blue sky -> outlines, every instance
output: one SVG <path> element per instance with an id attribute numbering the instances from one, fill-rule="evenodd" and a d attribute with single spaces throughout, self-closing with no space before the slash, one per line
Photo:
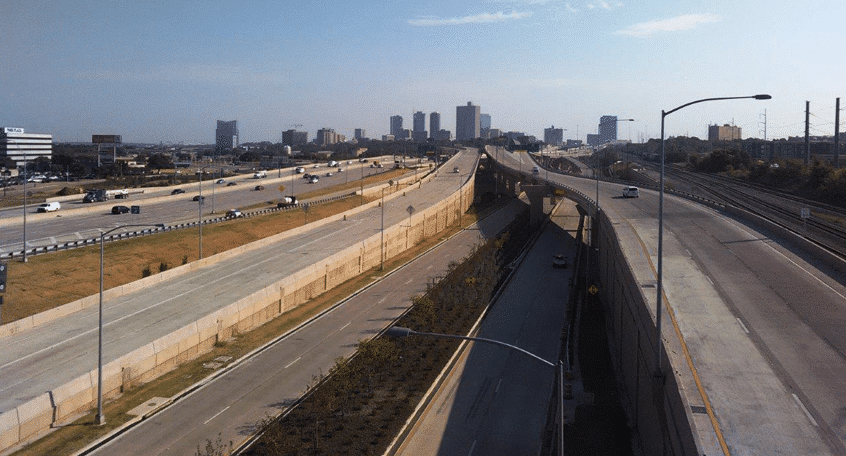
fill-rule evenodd
<path id="1" fill-rule="evenodd" d="M 52 133 L 57 141 L 89 141 L 92 134 L 122 134 L 125 142 L 212 143 L 216 120 L 238 120 L 242 141 L 280 141 L 282 131 L 300 123 L 312 139 L 317 129 L 326 126 L 351 137 L 353 128 L 365 128 L 372 138 L 388 133 L 390 115 L 402 115 L 410 129 L 412 111 L 441 112 L 443 128 L 455 131 L 455 107 L 471 101 L 492 116 L 493 128 L 522 131 L 542 137 L 545 126 L 566 127 L 565 137 L 585 139 L 585 133 L 595 133 L 600 115 L 636 119 L 619 125 L 619 138 L 659 137 L 661 112 L 700 98 L 771 93 L 771 101 L 740 100 L 703 103 L 667 116 L 666 134 L 706 137 L 708 124 L 733 123 L 743 128 L 743 137 L 762 137 L 765 109 L 768 139 L 803 134 L 805 101 L 811 101 L 811 134 L 833 134 L 835 97 L 846 96 L 842 49 L 846 39 L 846 3 L 841 0 L 782 1 L 674 0 L 637 1 L 557 0 L 497 1 L 334 1 L 312 2 L 262 1 L 65 1 L 3 0 L 0 4 L 0 126 L 22 126 L 29 132 Z"/>

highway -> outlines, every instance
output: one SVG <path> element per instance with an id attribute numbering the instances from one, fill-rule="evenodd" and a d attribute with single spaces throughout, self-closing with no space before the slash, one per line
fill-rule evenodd
<path id="1" fill-rule="evenodd" d="M 521 455 L 538 454 L 541 448 L 543 427 L 546 423 L 549 401 L 554 398 L 555 369 L 525 355 L 497 346 L 474 342 L 462 355 L 404 441 L 397 445 L 396 455 Z M 565 310 L 570 291 L 569 284 L 574 269 L 553 269 L 552 254 L 562 253 L 572 261 L 575 255 L 575 231 L 578 227 L 580 217 L 573 202 L 565 200 L 527 254 L 525 259 L 483 322 L 478 336 L 507 343 L 526 350 L 556 364 Z"/>
<path id="2" fill-rule="evenodd" d="M 300 397 L 315 375 L 328 372 L 337 357 L 352 355 L 359 341 L 372 337 L 402 313 L 411 303 L 411 296 L 423 294 L 431 278 L 445 274 L 451 261 L 462 261 L 481 240 L 491 238 L 511 221 L 523 203 L 516 202 L 473 226 L 468 228 L 407 265 L 340 303 L 329 312 L 290 332 L 254 357 L 246 359 L 190 395 L 146 420 L 91 454 L 160 455 L 177 455 L 194 454 L 198 446 L 204 447 L 206 440 L 214 441 L 219 433 L 223 442 L 233 441 L 236 447 L 255 430 L 255 425 L 268 416 L 274 416 L 287 408 Z"/>
<path id="3" fill-rule="evenodd" d="M 199 182 L 167 188 L 145 189 L 144 193 L 131 193 L 129 198 L 112 200 L 99 203 L 83 203 L 81 194 L 77 199 L 62 203 L 62 209 L 56 212 L 41 214 L 36 213 L 36 205 L 27 206 L 27 246 L 30 248 L 97 237 L 101 231 L 127 224 L 172 224 L 196 221 L 199 216 L 198 203 L 192 199 L 200 193 Z M 211 178 L 202 182 L 202 193 L 205 200 L 202 208 L 203 218 L 222 215 L 227 209 L 240 208 L 277 201 L 284 196 L 296 195 L 358 180 L 365 177 L 389 170 L 393 163 L 387 163 L 390 156 L 382 158 L 386 163 L 384 168 L 370 168 L 371 163 L 345 162 L 340 166 L 346 170 L 339 173 L 337 168 L 327 168 L 324 162 L 318 168 L 308 167 L 305 172 L 320 175 L 319 182 L 311 184 L 292 168 L 270 171 L 267 178 L 255 179 L 249 174 L 225 179 L 226 183 L 218 184 Z M 21 250 L 23 238 L 23 207 L 0 210 L 0 254 Z M 142 209 L 140 214 L 111 214 L 111 208 L 116 205 L 138 205 Z M 171 191 L 177 187 L 186 190 L 181 194 L 171 195 Z M 280 185 L 286 186 L 284 192 L 277 191 Z M 264 186 L 264 190 L 255 190 L 258 185 Z M 334 173 L 331 177 L 324 176 L 328 172 Z M 232 186 L 226 185 L 232 182 L 237 185 Z"/>
<path id="4" fill-rule="evenodd" d="M 295 235 L 262 249 L 249 251 L 227 261 L 191 271 L 160 283 L 154 288 L 127 294 L 104 302 L 104 363 L 130 352 L 205 316 L 380 231 L 381 209 L 373 208 L 342 220 Z M 0 339 L 0 411 L 6 411 L 96 368 L 97 352 L 97 308 L 91 307 L 23 332 Z M 391 226 L 408 218 L 406 208 L 411 205 L 420 210 L 435 204 L 457 190 L 460 174 L 438 173 L 432 181 L 385 204 L 385 226 Z M 449 165 L 471 170 L 478 156 L 475 151 L 468 151 L 453 158 Z"/>
<path id="5" fill-rule="evenodd" d="M 787 249 L 783 243 L 740 222 L 684 199 L 666 195 L 664 222 L 664 291 L 678 321 L 679 331 L 687 345 L 718 423 L 714 427 L 705 414 L 691 414 L 704 448 L 711 454 L 722 452 L 715 435 L 722 434 L 730 454 L 846 454 L 846 342 L 846 294 L 842 274 L 825 268 L 813 260 Z M 633 266 L 636 279 L 642 284 L 654 283 L 657 246 L 657 192 L 641 189 L 640 199 L 621 198 L 622 185 L 600 182 L 600 206 L 609 216 Z M 549 172 L 550 182 L 572 188 L 594 198 L 596 181 Z M 531 169 L 525 154 L 498 153 L 501 162 L 513 169 Z M 693 384 L 685 393 L 691 404 L 703 403 Z M 678 337 L 669 322 L 662 333 L 666 341 Z M 654 314 L 655 291 L 643 290 Z M 542 181 L 545 177 L 543 170 L 536 178 Z"/>

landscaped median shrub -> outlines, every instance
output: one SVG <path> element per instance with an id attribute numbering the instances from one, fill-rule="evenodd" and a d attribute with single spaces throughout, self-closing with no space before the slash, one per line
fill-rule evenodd
<path id="1" fill-rule="evenodd" d="M 388 446 L 458 346 L 457 340 L 412 337 L 403 339 L 381 337 L 360 342 L 356 355 L 349 359 L 339 358 L 327 376 L 314 378 L 315 386 L 299 404 L 280 420 L 268 420 L 263 426 L 263 435 L 245 454 L 254 455 L 346 455 L 381 454 Z M 450 273 L 430 288 L 425 296 L 414 297 L 412 309 L 396 324 L 417 331 L 465 335 L 492 297 L 506 272 L 504 266 L 513 260 L 531 234 L 527 214 L 522 214 L 500 237 L 481 246 L 463 263 L 452 265 Z"/>

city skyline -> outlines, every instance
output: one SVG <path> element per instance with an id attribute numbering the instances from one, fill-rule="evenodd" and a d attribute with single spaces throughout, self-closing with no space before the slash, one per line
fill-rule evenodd
<path id="1" fill-rule="evenodd" d="M 89 141 L 92 134 L 120 134 L 125 142 L 214 143 L 214 124 L 218 119 L 238 119 L 239 142 L 281 141 L 282 132 L 294 128 L 311 134 L 326 126 L 352 139 L 355 127 L 367 130 L 374 139 L 390 132 L 385 119 L 397 114 L 412 120 L 414 111 L 441 112 L 441 126 L 455 126 L 454 108 L 472 100 L 493 118 L 493 128 L 541 136 L 550 124 L 565 129 L 565 137 L 583 139 L 597 129 L 597 119 L 606 114 L 636 120 L 618 126 L 619 139 L 658 138 L 661 112 L 699 98 L 770 93 L 772 101 L 734 101 L 703 104 L 667 118 L 667 136 L 707 137 L 709 125 L 737 125 L 747 137 L 761 137 L 765 117 L 768 139 L 803 135 L 805 101 L 811 101 L 811 135 L 833 135 L 835 98 L 843 94 L 838 65 L 827 50 L 846 36 L 837 19 L 846 16 L 846 4 L 830 0 L 794 5 L 754 0 L 740 4 L 723 0 L 708 2 L 656 0 L 643 4 L 597 1 L 512 1 L 486 0 L 392 5 L 368 1 L 331 5 L 222 1 L 179 1 L 151 6 L 144 2 L 115 4 L 99 0 L 60 2 L 8 0 L 0 7 L 4 51 L 1 55 L 0 125 L 26 128 L 27 132 L 52 134 L 56 141 Z"/>

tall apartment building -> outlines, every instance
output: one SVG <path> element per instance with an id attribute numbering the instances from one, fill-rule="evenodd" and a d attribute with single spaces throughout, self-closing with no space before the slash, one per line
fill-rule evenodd
<path id="1" fill-rule="evenodd" d="M 290 130 L 284 131 L 282 136 L 283 140 L 283 145 L 292 146 L 300 146 L 308 143 L 308 133 L 305 131 L 296 131 L 292 129 Z"/>
<path id="2" fill-rule="evenodd" d="M 15 162 L 15 166 L 23 166 L 25 162 L 30 162 L 37 158 L 42 157 L 47 159 L 51 159 L 52 153 L 52 135 L 48 134 L 41 134 L 25 133 L 23 128 L 15 127 L 4 127 L 0 132 L 0 156 L 8 158 Z"/>
<path id="3" fill-rule="evenodd" d="M 216 140 L 216 150 L 220 151 L 223 150 L 231 150 L 238 147 L 239 135 L 237 124 L 237 120 L 229 121 L 222 121 L 218 120 L 215 136 Z"/>
<path id="4" fill-rule="evenodd" d="M 438 133 L 441 129 L 440 120 L 440 114 L 437 112 L 431 112 L 429 116 L 430 118 L 429 127 L 430 137 L 438 139 Z"/>
<path id="5" fill-rule="evenodd" d="M 544 142 L 550 145 L 559 146 L 559 147 L 563 145 L 563 129 L 552 126 L 549 128 L 544 129 Z"/>
<path id="6" fill-rule="evenodd" d="M 709 125 L 708 130 L 708 137 L 709 141 L 720 141 L 741 140 L 741 127 L 733 126 L 725 123 L 723 126 L 713 125 Z"/>
<path id="7" fill-rule="evenodd" d="M 403 125 L 403 120 L 402 116 L 396 115 L 390 117 L 390 135 L 393 135 L 396 139 L 400 139 L 402 137 Z"/>
<path id="8" fill-rule="evenodd" d="M 480 137 L 480 106 L 474 106 L 471 102 L 467 102 L 467 106 L 456 106 L 456 140 L 470 140 Z"/>
<path id="9" fill-rule="evenodd" d="M 357 142 L 358 141 L 362 141 L 362 140 L 366 139 L 366 129 L 356 128 L 354 131 L 354 136 Z"/>
<path id="10" fill-rule="evenodd" d="M 345 141 L 345 136 L 337 133 L 333 129 L 329 128 L 323 128 L 318 130 L 315 142 L 321 146 L 338 143 Z"/>
<path id="11" fill-rule="evenodd" d="M 429 137 L 425 129 L 425 113 L 418 111 L 413 114 L 413 122 L 412 139 L 415 141 L 424 141 Z"/>
<path id="12" fill-rule="evenodd" d="M 600 119 L 598 136 L 598 140 L 600 144 L 612 142 L 617 140 L 617 116 L 602 116 Z"/>

